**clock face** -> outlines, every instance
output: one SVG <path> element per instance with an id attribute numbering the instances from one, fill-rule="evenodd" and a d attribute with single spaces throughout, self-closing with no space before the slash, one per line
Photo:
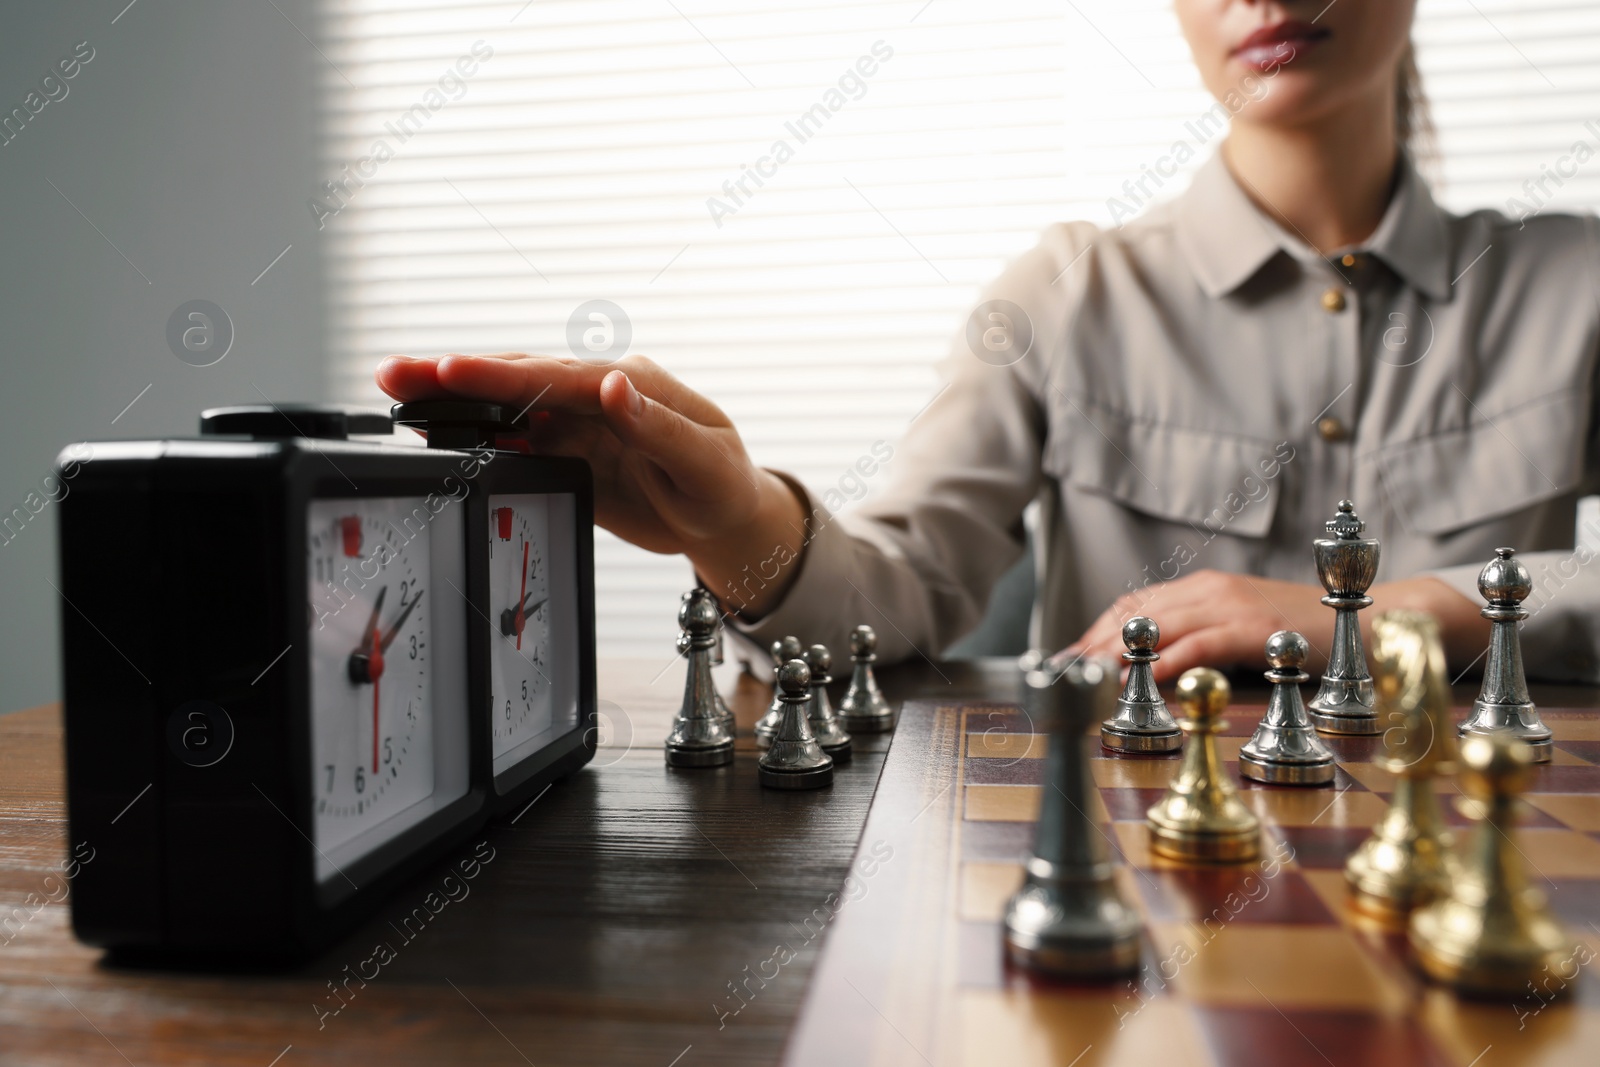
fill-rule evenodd
<path id="1" fill-rule="evenodd" d="M 447 582 L 453 570 L 460 589 L 461 517 L 432 513 L 421 497 L 317 500 L 308 509 L 307 546 L 308 551 L 313 838 L 324 870 L 358 858 L 465 790 L 439 787 L 464 777 L 464 724 L 444 723 L 440 715 L 464 721 L 465 701 L 441 710 L 462 670 L 450 660 L 460 654 L 460 612 L 454 603 L 462 598 Z"/>
<path id="2" fill-rule="evenodd" d="M 576 597 L 573 579 L 572 500 L 568 494 L 502 494 L 489 496 L 489 552 L 491 648 L 490 663 L 490 699 L 494 769 L 497 775 L 576 723 Z"/>

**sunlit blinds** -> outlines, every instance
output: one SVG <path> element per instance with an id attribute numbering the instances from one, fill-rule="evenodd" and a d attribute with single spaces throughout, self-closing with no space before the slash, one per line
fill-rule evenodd
<path id="1" fill-rule="evenodd" d="M 334 394 L 373 403 L 370 367 L 386 352 L 569 351 L 569 319 L 581 305 L 606 300 L 624 313 L 632 351 L 648 354 L 718 401 L 737 422 L 758 461 L 790 470 L 817 488 L 835 485 L 876 440 L 893 441 L 934 390 L 933 370 L 982 285 L 1054 219 L 1110 219 L 1144 204 L 1123 189 L 1184 141 L 1195 155 L 1158 193 L 1170 196 L 1219 139 L 1168 3 L 1160 0 L 809 2 L 774 0 L 549 0 L 478 5 L 396 0 L 325 0 L 316 39 L 325 56 L 324 186 L 306 209 L 321 219 L 331 287 Z M 1600 151 L 1600 7 L 1578 0 L 1423 0 L 1416 34 L 1441 136 L 1445 203 L 1547 209 L 1600 202 L 1600 162 L 1563 161 L 1580 139 Z M 656 655 L 671 647 L 678 593 L 689 579 L 684 562 L 645 554 L 601 534 L 597 582 L 602 653 Z M 1558 169 L 1534 202 L 1522 186 Z M 892 461 L 865 489 L 893 477 Z"/>

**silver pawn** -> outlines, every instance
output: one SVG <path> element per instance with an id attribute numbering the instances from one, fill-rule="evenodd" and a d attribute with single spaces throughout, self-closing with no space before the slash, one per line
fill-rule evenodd
<path id="1" fill-rule="evenodd" d="M 811 689 L 808 708 L 809 727 L 821 747 L 837 764 L 849 761 L 852 750 L 852 740 L 833 710 L 826 688 L 833 680 L 830 673 L 831 657 L 829 650 L 823 644 L 813 644 L 805 652 L 804 659 L 809 670 Z"/>
<path id="2" fill-rule="evenodd" d="M 722 614 L 712 593 L 703 586 L 699 586 L 682 594 L 681 604 L 697 599 L 704 600 L 711 604 L 717 618 L 711 662 L 713 666 L 720 666 L 724 663 L 723 626 Z M 719 692 L 713 688 L 713 696 L 717 707 L 730 734 L 738 734 L 734 714 Z M 680 655 L 686 654 L 689 646 L 689 639 L 687 633 L 680 633 L 677 642 L 677 648 Z"/>
<path id="3" fill-rule="evenodd" d="M 1312 727 L 1301 697 L 1300 686 L 1311 678 L 1302 668 L 1309 654 L 1309 644 L 1301 634 L 1286 629 L 1271 635 L 1266 644 L 1265 655 L 1270 667 L 1264 676 L 1273 687 L 1263 719 L 1240 753 L 1240 772 L 1243 777 L 1266 783 L 1288 785 L 1320 785 L 1330 783 L 1335 775 L 1335 756 Z"/>
<path id="4" fill-rule="evenodd" d="M 876 659 L 876 634 L 870 626 L 860 624 L 850 634 L 850 644 L 852 663 L 852 675 L 850 685 L 838 708 L 839 715 L 846 729 L 852 733 L 880 733 L 892 730 L 895 724 L 895 715 L 893 709 L 878 687 L 872 665 Z"/>
<path id="5" fill-rule="evenodd" d="M 766 752 L 761 755 L 758 765 L 758 780 L 762 786 L 780 789 L 809 789 L 831 784 L 833 777 L 833 760 L 817 743 L 810 731 L 808 722 L 811 682 L 810 671 L 803 660 L 793 659 L 783 664 L 777 671 L 777 690 L 783 711 L 779 728 Z"/>
<path id="6" fill-rule="evenodd" d="M 1550 762 L 1553 752 L 1553 732 L 1542 721 L 1527 688 L 1517 625 L 1530 615 L 1521 605 L 1532 590 L 1532 575 L 1510 548 L 1497 548 L 1495 557 L 1481 571 L 1477 586 L 1489 604 L 1480 613 L 1491 622 L 1491 634 L 1480 693 L 1468 718 L 1458 728 L 1459 735 L 1500 733 L 1519 738 L 1531 747 L 1535 762 Z"/>
<path id="7" fill-rule="evenodd" d="M 1318 575 L 1327 592 L 1320 602 L 1336 610 L 1335 625 L 1329 664 L 1316 697 L 1309 703 L 1309 718 L 1317 730 L 1336 735 L 1371 735 L 1383 732 L 1374 707 L 1373 683 L 1362 642 L 1357 612 L 1373 603 L 1367 592 L 1376 575 L 1380 549 L 1377 539 L 1360 537 L 1366 527 L 1349 500 L 1341 500 L 1335 517 L 1324 524 L 1329 537 L 1312 542 Z"/>
<path id="8" fill-rule="evenodd" d="M 1140 960 L 1141 921 L 1117 888 L 1104 833 L 1091 818 L 1096 790 L 1091 777 L 1085 733 L 1087 726 L 1110 710 L 1117 676 L 1110 663 L 1074 662 L 1063 669 L 1046 664 L 1023 676 L 1024 700 L 1035 730 L 1048 733 L 1041 806 L 1032 850 L 1025 863 L 1025 883 L 1008 903 L 1004 923 L 1005 950 L 1009 960 L 1018 967 L 1052 976 L 1086 978 L 1113 976 L 1135 970 Z"/>
<path id="9" fill-rule="evenodd" d="M 1124 624 L 1120 635 L 1128 651 L 1122 657 L 1130 664 L 1127 682 L 1116 704 L 1116 715 L 1101 724 L 1101 743 L 1106 749 L 1119 752 L 1162 753 L 1177 751 L 1182 747 L 1183 733 L 1166 707 L 1155 683 L 1151 665 L 1161 657 L 1154 650 L 1159 643 L 1160 633 L 1158 625 L 1149 617 L 1135 616 Z"/>
<path id="10" fill-rule="evenodd" d="M 706 767 L 728 764 L 734 759 L 734 739 L 716 704 L 711 658 L 718 613 L 710 600 L 702 598 L 684 599 L 679 611 L 679 624 L 688 640 L 686 649 L 687 667 L 683 700 L 665 744 L 667 765 L 675 767 Z"/>
<path id="11" fill-rule="evenodd" d="M 756 724 L 753 730 L 758 747 L 765 747 L 770 744 L 781 722 L 783 711 L 781 692 L 777 684 L 777 677 L 783 665 L 789 661 L 803 658 L 804 647 L 797 637 L 787 636 L 771 644 L 770 651 L 773 661 L 774 691 L 768 710 Z"/>

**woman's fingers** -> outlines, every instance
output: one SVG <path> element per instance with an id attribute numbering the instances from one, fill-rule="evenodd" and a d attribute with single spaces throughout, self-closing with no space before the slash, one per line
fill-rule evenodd
<path id="1" fill-rule="evenodd" d="M 382 361 L 376 370 L 375 377 L 380 388 L 394 399 L 401 402 L 436 398 L 448 395 L 448 391 L 438 382 L 435 361 L 404 356 L 391 356 Z"/>
<path id="2" fill-rule="evenodd" d="M 752 501 L 758 489 L 751 463 L 736 435 L 723 428 L 708 428 L 688 418 L 668 404 L 643 394 L 624 371 L 614 369 L 601 381 L 600 402 L 608 425 L 623 443 L 662 468 L 676 490 L 699 500 L 715 500 L 719 505 L 750 493 Z"/>
<path id="3" fill-rule="evenodd" d="M 438 360 L 436 373 L 439 384 L 450 394 L 498 403 L 509 408 L 512 415 L 528 410 L 559 410 L 587 414 L 599 413 L 598 386 L 608 369 L 579 361 L 548 357 L 449 355 Z"/>

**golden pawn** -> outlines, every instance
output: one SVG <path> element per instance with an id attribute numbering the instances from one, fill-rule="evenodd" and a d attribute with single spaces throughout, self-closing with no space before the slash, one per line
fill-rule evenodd
<path id="1" fill-rule="evenodd" d="M 1479 819 L 1460 855 L 1459 869 L 1444 897 L 1412 914 L 1408 941 L 1427 975 L 1468 994 L 1509 995 L 1523 992 L 1531 982 L 1559 969 L 1578 947 L 1552 914 L 1543 893 L 1528 884 L 1521 853 L 1512 839 L 1519 794 L 1525 788 L 1534 759 L 1533 749 L 1520 739 L 1499 733 L 1471 735 L 1461 742 L 1462 784 L 1471 796 L 1462 808 Z"/>
<path id="2" fill-rule="evenodd" d="M 1372 630 L 1379 721 L 1384 727 L 1385 756 L 1377 765 L 1396 776 L 1390 807 L 1373 832 L 1347 860 L 1345 874 L 1354 907 L 1388 923 L 1401 923 L 1409 912 L 1445 893 L 1453 871 L 1452 836 L 1445 825 L 1432 779 L 1454 772 L 1455 743 L 1450 714 L 1451 700 L 1438 624 L 1429 614 L 1411 611 L 1390 611 L 1375 618 Z"/>
<path id="3" fill-rule="evenodd" d="M 1184 861 L 1247 862 L 1260 855 L 1260 822 L 1241 800 L 1233 783 L 1226 775 L 1216 747 L 1215 736 L 1226 724 L 1219 720 L 1231 696 L 1230 685 L 1221 673 L 1209 668 L 1194 668 L 1184 673 L 1177 682 L 1176 695 L 1184 715 L 1179 727 L 1191 736 L 1177 772 L 1164 797 L 1146 813 L 1151 851 L 1158 856 Z"/>

